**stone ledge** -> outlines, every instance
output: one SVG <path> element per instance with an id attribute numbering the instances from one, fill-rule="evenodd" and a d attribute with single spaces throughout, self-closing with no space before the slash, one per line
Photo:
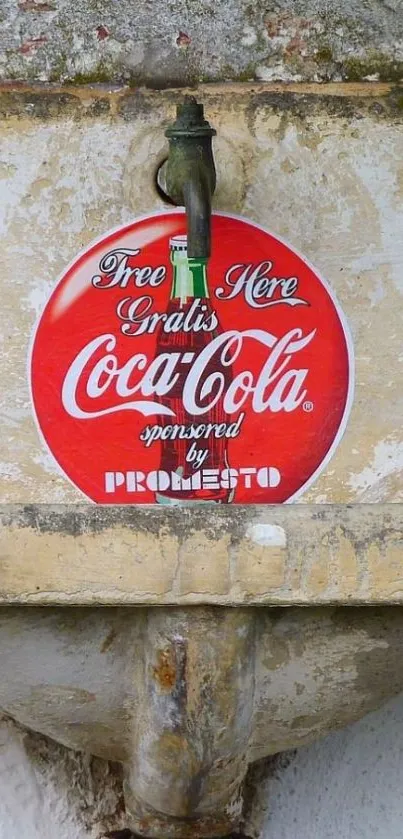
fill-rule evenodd
<path id="1" fill-rule="evenodd" d="M 391 83 L 278 83 L 213 83 L 184 88 L 172 88 L 162 91 L 138 87 L 101 84 L 75 86 L 69 85 L 43 84 L 30 85 L 16 82 L 0 82 L 0 116 L 4 119 L 56 120 L 61 119 L 121 119 L 131 121 L 141 117 L 148 120 L 153 118 L 153 112 L 159 121 L 164 118 L 167 109 L 173 113 L 175 105 L 186 94 L 196 94 L 208 109 L 244 106 L 250 114 L 260 108 L 296 116 L 303 121 L 322 113 L 334 117 L 350 119 L 367 115 L 375 119 L 386 118 L 401 121 L 403 117 L 403 89 Z"/>
<path id="2" fill-rule="evenodd" d="M 309 505 L 278 506 L 174 508 L 71 505 L 1 505 L 0 510 L 0 603 L 75 604 L 179 605 L 200 604 L 239 605 L 391 604 L 403 603 L 403 504 Z"/>

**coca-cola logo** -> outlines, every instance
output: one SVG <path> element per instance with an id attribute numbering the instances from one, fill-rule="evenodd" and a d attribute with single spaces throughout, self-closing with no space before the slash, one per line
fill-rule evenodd
<path id="1" fill-rule="evenodd" d="M 87 249 L 67 268 L 48 301 L 34 336 L 30 364 L 32 394 L 37 420 L 45 441 L 65 474 L 93 501 L 107 503 L 186 503 L 205 501 L 245 503 L 277 503 L 293 499 L 319 474 L 337 444 L 346 424 L 352 393 L 352 349 L 342 314 L 328 288 L 311 267 L 288 246 L 258 226 L 239 218 L 216 213 L 212 220 L 212 255 L 208 261 L 191 259 L 187 255 L 184 213 L 175 210 L 144 218 L 107 235 Z"/>

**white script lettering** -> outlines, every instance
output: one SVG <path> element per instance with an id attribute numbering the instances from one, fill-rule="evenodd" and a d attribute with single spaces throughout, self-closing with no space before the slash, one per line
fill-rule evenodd
<path id="1" fill-rule="evenodd" d="M 206 414 L 221 398 L 225 414 L 236 414 L 250 396 L 252 408 L 257 414 L 267 410 L 274 413 L 281 411 L 292 412 L 300 406 L 308 394 L 305 385 L 308 369 L 290 367 L 291 360 L 313 340 L 316 329 L 306 334 L 299 328 L 295 328 L 280 336 L 258 329 L 240 331 L 232 330 L 216 336 L 198 355 L 186 373 L 183 388 L 183 406 L 186 413 L 196 416 Z M 145 416 L 156 415 L 175 416 L 174 412 L 160 400 L 171 392 L 188 363 L 187 353 L 175 352 L 161 353 L 150 361 L 144 353 L 136 353 L 121 365 L 115 353 L 116 337 L 112 334 L 103 334 L 89 342 L 78 354 L 67 371 L 62 388 L 62 404 L 69 415 L 81 419 L 89 419 L 114 413 L 123 410 L 136 410 Z M 266 360 L 258 374 L 246 369 L 237 373 L 227 388 L 222 367 L 230 366 L 239 358 L 245 344 L 249 339 L 268 349 Z M 84 408 L 78 394 L 84 393 L 88 401 L 94 402 L 109 395 L 113 404 L 97 409 Z M 218 361 L 215 372 L 207 373 L 215 356 Z M 141 398 L 133 399 L 136 394 Z"/>
<path id="2" fill-rule="evenodd" d="M 246 303 L 253 308 L 265 308 L 276 305 L 285 304 L 290 306 L 309 305 L 305 299 L 295 296 L 298 289 L 299 279 L 295 276 L 280 278 L 269 275 L 273 267 L 273 262 L 267 260 L 261 262 L 257 265 L 250 264 L 236 264 L 230 267 L 225 276 L 226 287 L 218 287 L 215 293 L 217 298 L 223 300 L 231 300 L 243 292 Z"/>

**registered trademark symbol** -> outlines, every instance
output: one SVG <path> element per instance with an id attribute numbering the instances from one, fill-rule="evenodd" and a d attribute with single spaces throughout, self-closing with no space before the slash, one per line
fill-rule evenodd
<path id="1" fill-rule="evenodd" d="M 313 402 L 309 401 L 305 401 L 303 404 L 303 409 L 305 412 L 309 412 L 313 411 L 314 406 Z"/>

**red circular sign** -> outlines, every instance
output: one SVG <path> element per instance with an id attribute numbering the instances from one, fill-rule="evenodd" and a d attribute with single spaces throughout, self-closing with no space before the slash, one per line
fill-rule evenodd
<path id="1" fill-rule="evenodd" d="M 205 501 L 244 503 L 276 503 L 292 500 L 308 487 L 328 461 L 344 431 L 352 397 L 352 349 L 343 316 L 327 285 L 308 263 L 283 242 L 250 221 L 219 213 L 212 218 L 212 255 L 208 261 L 187 256 L 185 214 L 176 210 L 146 217 L 105 235 L 78 257 L 63 274 L 47 304 L 35 332 L 31 358 L 31 388 L 36 417 L 46 443 L 65 474 L 87 496 L 98 503 L 187 503 Z"/>

